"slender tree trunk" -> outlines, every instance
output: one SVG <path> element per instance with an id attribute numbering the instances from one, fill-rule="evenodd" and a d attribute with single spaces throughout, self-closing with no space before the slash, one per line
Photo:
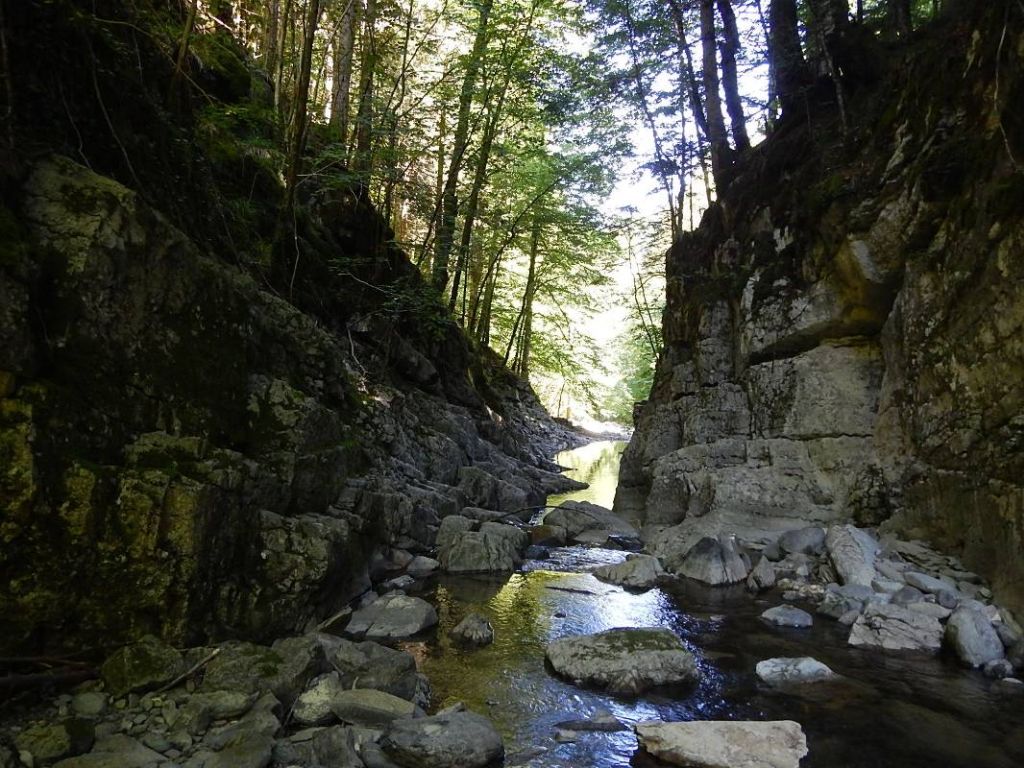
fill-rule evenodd
<path id="1" fill-rule="evenodd" d="M 735 15 L 730 0 L 716 0 L 723 26 L 723 39 L 720 47 L 722 72 L 722 82 L 727 110 L 729 114 L 734 142 L 736 149 L 741 152 L 749 149 L 750 143 L 746 128 L 745 117 L 739 92 L 737 65 L 736 59 L 740 49 L 739 35 Z"/>
<path id="2" fill-rule="evenodd" d="M 517 370 L 518 374 L 525 380 L 529 377 L 532 336 L 533 305 L 537 287 L 537 272 L 539 248 L 542 230 L 541 220 L 540 216 L 535 215 L 532 227 L 526 293 L 524 297 L 523 316 L 520 349 Z"/>
<path id="3" fill-rule="evenodd" d="M 669 4 L 677 34 L 677 49 L 680 55 L 685 61 L 686 80 L 689 91 L 690 105 L 697 126 L 704 136 L 708 135 L 709 131 L 696 79 L 692 56 L 687 38 L 687 28 L 681 0 L 669 0 Z"/>
<path id="4" fill-rule="evenodd" d="M 356 0 L 341 0 L 345 5 L 341 18 L 337 38 L 334 43 L 332 95 L 330 124 L 343 146 L 347 144 L 349 112 L 357 5 Z"/>
<path id="5" fill-rule="evenodd" d="M 770 17 L 769 59 L 780 102 L 783 117 L 789 116 L 797 112 L 801 104 L 804 89 L 808 82 L 809 77 L 801 46 L 799 34 L 796 0 L 771 0 L 769 13 Z"/>
<path id="6" fill-rule="evenodd" d="M 190 42 L 198 11 L 198 0 L 192 0 L 179 43 L 174 73 L 171 80 L 169 95 L 169 103 L 173 106 L 178 106 L 178 101 L 180 97 L 181 79 L 183 77 L 185 64 L 188 54 Z"/>
<path id="7" fill-rule="evenodd" d="M 262 50 L 261 62 L 269 79 L 272 79 L 276 64 L 276 56 L 278 33 L 280 22 L 280 0 L 268 0 Z"/>
<path id="8" fill-rule="evenodd" d="M 481 345 L 490 346 L 490 339 L 492 312 L 494 293 L 501 267 L 501 256 L 495 260 L 490 276 L 486 278 L 486 285 L 479 319 L 477 325 L 477 337 Z"/>
<path id="9" fill-rule="evenodd" d="M 716 54 L 716 36 L 714 14 L 714 0 L 701 0 L 700 8 L 703 61 L 703 76 L 705 95 L 705 108 L 708 124 L 711 149 L 712 170 L 717 188 L 722 189 L 724 178 L 724 172 L 728 164 L 729 148 L 719 92 L 719 81 Z"/>
<path id="10" fill-rule="evenodd" d="M 352 167 L 361 177 L 361 181 L 368 188 L 370 184 L 373 172 L 372 146 L 373 142 L 374 80 L 377 63 L 376 32 L 377 0 L 366 0 L 363 23 L 363 43 L 360 73 L 360 99 L 356 119 L 356 141 Z"/>
<path id="11" fill-rule="evenodd" d="M 912 31 L 911 0 L 887 0 L 888 16 L 897 33 L 901 38 L 909 36 Z"/>
<path id="12" fill-rule="evenodd" d="M 458 116 L 451 155 L 440 205 L 440 217 L 435 244 L 435 253 L 432 274 L 433 284 L 442 291 L 448 282 L 450 262 L 458 207 L 457 191 L 459 175 L 463 164 L 468 141 L 470 115 L 476 80 L 487 45 L 488 35 L 488 26 L 493 0 L 482 0 L 479 11 L 478 23 L 473 46 L 461 87 Z"/>
<path id="13" fill-rule="evenodd" d="M 310 86 L 313 44 L 320 13 L 320 0 L 309 0 L 303 33 L 302 53 L 295 91 L 295 104 L 289 129 L 289 137 L 285 179 L 284 221 L 290 222 L 294 206 L 296 188 L 306 137 L 309 87 Z"/>

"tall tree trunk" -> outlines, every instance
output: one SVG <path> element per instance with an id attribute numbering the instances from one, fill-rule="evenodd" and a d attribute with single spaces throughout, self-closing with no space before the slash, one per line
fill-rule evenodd
<path id="1" fill-rule="evenodd" d="M 539 215 L 535 215 L 532 227 L 526 292 L 524 296 L 521 338 L 517 372 L 521 378 L 525 379 L 529 377 L 532 336 L 533 305 L 537 287 L 537 272 L 539 248 L 542 230 L 541 219 Z"/>
<path id="2" fill-rule="evenodd" d="M 295 103 L 289 128 L 289 139 L 285 178 L 286 184 L 286 193 L 284 209 L 285 221 L 289 221 L 294 207 L 296 186 L 306 139 L 309 88 L 311 76 L 312 54 L 314 40 L 320 13 L 320 0 L 309 0 L 303 32 L 302 52 L 295 92 Z"/>
<path id="3" fill-rule="evenodd" d="M 692 57 L 687 39 L 687 30 L 681 0 L 668 0 L 677 36 L 677 50 L 680 56 L 685 62 L 685 69 L 691 109 L 698 128 L 706 138 L 709 132 L 697 83 Z"/>
<path id="4" fill-rule="evenodd" d="M 719 92 L 719 81 L 716 51 L 716 37 L 714 13 L 715 0 L 701 0 L 700 12 L 703 61 L 704 100 L 710 138 L 712 169 L 717 188 L 722 189 L 724 178 L 724 172 L 728 164 L 729 152 L 726 129 Z"/>
<path id="5" fill-rule="evenodd" d="M 789 116 L 797 112 L 801 104 L 804 90 L 808 83 L 809 75 L 802 51 L 799 34 L 796 0 L 771 0 L 769 13 L 770 17 L 769 60 L 777 90 L 783 117 Z"/>
<path id="6" fill-rule="evenodd" d="M 745 118 L 739 91 L 736 58 L 740 49 L 739 35 L 735 15 L 730 0 L 716 0 L 723 26 L 723 38 L 720 48 L 721 55 L 722 81 L 725 97 L 726 107 L 730 117 L 735 148 L 741 152 L 749 149 L 750 143 L 745 124 Z"/>
<path id="7" fill-rule="evenodd" d="M 177 108 L 180 95 L 180 82 L 184 72 L 185 62 L 188 55 L 190 40 L 193 32 L 198 11 L 198 0 L 191 0 L 191 5 L 189 9 L 179 44 L 175 67 L 170 86 L 170 96 L 169 103 Z"/>
<path id="8" fill-rule="evenodd" d="M 486 346 L 490 345 L 492 311 L 495 288 L 501 267 L 501 256 L 494 261 L 490 274 L 486 279 L 486 284 L 479 317 L 476 328 L 477 338 L 481 345 Z"/>
<path id="9" fill-rule="evenodd" d="M 911 0 L 887 0 L 887 6 L 889 18 L 891 23 L 900 37 L 906 37 L 910 35 L 912 31 Z"/>
<path id="10" fill-rule="evenodd" d="M 443 290 L 449 279 L 450 258 L 453 245 L 455 226 L 458 209 L 457 190 L 459 175 L 463 165 L 468 140 L 470 113 L 478 74 L 487 44 L 489 19 L 494 0 L 482 0 L 480 7 L 475 39 L 461 87 L 457 122 L 451 155 L 440 205 L 440 217 L 435 244 L 435 253 L 432 274 L 433 283 L 439 290 Z"/>
<path id="11" fill-rule="evenodd" d="M 337 36 L 333 46 L 333 75 L 330 125 L 334 130 L 343 146 L 347 143 L 350 98 L 357 4 L 356 0 L 340 0 L 344 5 Z"/>
<path id="12" fill-rule="evenodd" d="M 366 0 L 363 23 L 362 53 L 360 71 L 360 97 L 355 126 L 356 136 L 354 157 L 351 164 L 354 171 L 360 174 L 362 183 L 369 187 L 373 172 L 372 146 L 373 142 L 374 80 L 377 63 L 376 32 L 377 0 Z"/>
<path id="13" fill-rule="evenodd" d="M 278 115 L 283 115 L 284 82 L 285 66 L 285 47 L 287 43 L 289 30 L 294 24 L 293 19 L 293 13 L 295 0 L 285 0 L 284 8 L 279 21 L 275 50 L 275 68 L 272 74 L 274 87 L 274 107 Z"/>

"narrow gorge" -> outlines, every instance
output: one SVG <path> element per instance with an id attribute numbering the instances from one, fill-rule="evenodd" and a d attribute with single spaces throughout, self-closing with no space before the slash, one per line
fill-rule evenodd
<path id="1" fill-rule="evenodd" d="M 344 2 L 313 0 L 0 0 L 0 768 L 659 768 L 1012 768 L 1024 763 L 1024 116 L 1024 7 L 1017 1 L 811 0 Z M 664 207 L 644 214 L 643 173 Z"/>

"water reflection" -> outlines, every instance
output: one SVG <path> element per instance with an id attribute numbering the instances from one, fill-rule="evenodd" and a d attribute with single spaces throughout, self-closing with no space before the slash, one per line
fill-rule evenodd
<path id="1" fill-rule="evenodd" d="M 603 506 L 610 509 L 613 504 L 618 477 L 620 457 L 627 443 L 622 441 L 597 441 L 575 449 L 559 453 L 555 458 L 556 462 L 569 470 L 565 474 L 569 477 L 590 484 L 587 489 L 548 497 L 548 504 L 555 506 L 567 500 L 585 501 Z"/>

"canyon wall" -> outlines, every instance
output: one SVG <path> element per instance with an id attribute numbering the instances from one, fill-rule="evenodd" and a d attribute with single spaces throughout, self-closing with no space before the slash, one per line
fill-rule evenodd
<path id="1" fill-rule="evenodd" d="M 639 413 L 636 433 L 624 456 L 616 510 L 640 520 L 656 551 L 684 549 L 705 533 L 736 533 L 753 544 L 782 529 L 841 520 L 892 529 L 960 554 L 969 566 L 988 576 L 1009 606 L 1024 610 L 1024 168 L 1024 122 L 1015 106 L 1024 95 L 1021 64 L 1024 40 L 1012 32 L 1001 41 L 1004 12 L 991 6 L 943 20 L 906 46 L 862 51 L 878 70 L 860 83 L 847 83 L 848 126 L 845 132 L 835 105 L 810 105 L 806 116 L 788 118 L 770 138 L 738 161 L 736 176 L 696 230 L 676 243 L 667 256 L 667 303 L 663 323 L 665 341 L 650 399 Z"/>

